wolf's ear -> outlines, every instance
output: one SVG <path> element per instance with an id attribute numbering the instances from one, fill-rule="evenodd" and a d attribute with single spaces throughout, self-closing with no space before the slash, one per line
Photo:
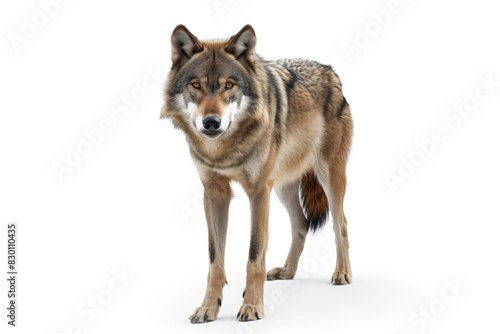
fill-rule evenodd
<path id="1" fill-rule="evenodd" d="M 188 60 L 196 53 L 202 51 L 204 47 L 194 35 L 183 25 L 178 25 L 174 30 L 171 37 L 172 59 L 173 67 L 182 65 Z"/>
<path id="2" fill-rule="evenodd" d="M 256 59 L 255 49 L 256 43 L 256 35 L 254 29 L 250 25 L 246 25 L 235 35 L 230 38 L 224 45 L 225 51 L 230 53 L 234 55 L 237 59 L 241 61 L 243 57 L 243 59 L 247 60 L 249 64 L 253 67 Z"/>

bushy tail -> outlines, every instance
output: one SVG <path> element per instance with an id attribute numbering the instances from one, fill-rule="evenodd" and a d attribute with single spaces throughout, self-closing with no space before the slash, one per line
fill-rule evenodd
<path id="1" fill-rule="evenodd" d="M 300 197 L 301 205 L 307 221 L 309 230 L 314 232 L 319 230 L 326 224 L 328 217 L 328 201 L 324 191 L 313 172 L 312 171 L 306 173 L 302 178 L 300 188 Z"/>

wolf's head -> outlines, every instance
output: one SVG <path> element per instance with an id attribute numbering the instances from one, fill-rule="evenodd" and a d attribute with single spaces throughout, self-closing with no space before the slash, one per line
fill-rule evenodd
<path id="1" fill-rule="evenodd" d="M 213 139 L 229 134 L 237 128 L 238 124 L 248 118 L 250 107 L 256 95 L 255 88 L 255 80 L 252 75 L 257 57 L 255 53 L 256 38 L 254 30 L 250 25 L 246 25 L 242 30 L 225 42 L 200 42 L 184 25 L 179 25 L 174 30 L 171 37 L 172 57 L 172 69 L 169 76 L 165 93 L 166 102 L 162 112 L 162 117 L 171 117 L 176 126 L 192 130 L 195 135 Z"/>

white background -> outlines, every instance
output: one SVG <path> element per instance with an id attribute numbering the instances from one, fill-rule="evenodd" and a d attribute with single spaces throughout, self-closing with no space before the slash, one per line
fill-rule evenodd
<path id="1" fill-rule="evenodd" d="M 401 1 L 397 12 L 379 32 L 372 13 L 387 9 L 391 1 L 211 1 L 71 1 L 62 5 L 48 22 L 16 49 L 9 39 L 42 10 L 37 0 L 5 2 L 0 6 L 1 33 L 0 166 L 0 189 L 1 253 L 5 254 L 6 223 L 19 223 L 19 271 L 18 326 L 11 333 L 267 333 L 317 332 L 340 333 L 445 333 L 498 332 L 499 269 L 499 128 L 500 87 L 496 87 L 459 125 L 442 119 L 448 109 L 472 99 L 481 77 L 500 82 L 500 21 L 493 1 Z M 158 120 L 162 102 L 161 85 L 146 91 L 146 96 L 126 115 L 115 112 L 124 94 L 139 90 L 150 68 L 166 72 L 170 66 L 170 33 L 181 22 L 201 39 L 228 38 L 249 22 L 254 27 L 258 37 L 257 52 L 266 58 L 303 57 L 331 64 L 340 76 L 353 114 L 355 130 L 349 165 L 345 212 L 348 219 L 353 283 L 347 287 L 329 285 L 336 257 L 323 245 L 333 238 L 331 221 L 319 235 L 309 235 L 300 265 L 296 280 L 265 283 L 266 319 L 244 325 L 236 320 L 244 284 L 250 225 L 248 201 L 239 185 L 234 186 L 236 196 L 231 205 L 226 266 L 228 280 L 218 321 L 192 326 L 187 319 L 203 299 L 208 268 L 207 231 L 198 196 L 202 189 L 182 133 L 174 130 L 170 122 Z M 267 268 L 283 265 L 291 241 L 288 216 L 273 193 Z M 104 118 L 113 121 L 113 128 L 81 163 L 58 180 L 52 163 L 65 163 L 68 147 L 75 149 L 85 138 L 82 132 L 96 129 Z M 407 159 L 419 149 L 414 141 L 429 138 L 436 127 L 442 129 L 447 137 L 393 190 L 386 180 L 386 172 L 397 173 L 400 156 Z M 372 28 L 370 40 L 349 59 L 341 50 L 342 43 L 354 44 L 358 31 Z M 125 270 L 133 279 L 118 293 L 106 291 L 115 271 Z M 81 307 L 88 311 L 87 299 L 98 297 L 107 303 L 92 319 L 76 310 Z M 6 327 L 6 280 L 1 281 L 2 334 Z M 447 280 L 463 286 L 457 296 L 447 290 Z M 433 310 L 427 320 L 418 313 L 430 306 Z M 225 12 L 218 12 L 215 5 L 228 4 Z M 445 294 L 449 304 L 439 300 Z"/>

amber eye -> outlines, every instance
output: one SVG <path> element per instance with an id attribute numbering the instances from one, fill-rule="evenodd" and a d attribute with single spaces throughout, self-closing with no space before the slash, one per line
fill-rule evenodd
<path id="1" fill-rule="evenodd" d="M 225 87 L 227 88 L 225 89 L 229 89 L 233 88 L 234 84 L 231 82 L 227 82 Z"/>
<path id="2" fill-rule="evenodd" d="M 200 89 L 200 83 L 198 82 L 193 82 L 192 85 L 195 89 Z"/>

